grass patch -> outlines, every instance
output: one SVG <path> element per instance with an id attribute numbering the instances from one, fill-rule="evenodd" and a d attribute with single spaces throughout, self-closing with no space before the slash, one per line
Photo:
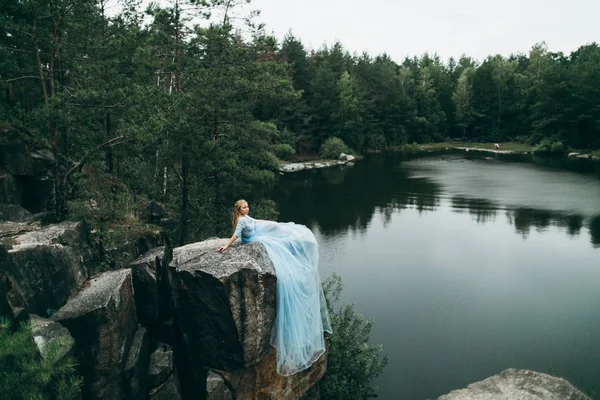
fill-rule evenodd
<path id="1" fill-rule="evenodd" d="M 419 147 L 423 150 L 427 151 L 436 150 L 442 150 L 446 148 L 465 147 L 480 149 L 484 149 L 495 150 L 495 143 L 485 143 L 463 142 L 440 142 L 442 143 L 420 144 Z M 505 143 L 498 143 L 500 146 L 499 150 L 503 151 L 526 152 L 531 152 L 534 148 L 531 146 L 523 143 L 513 142 L 507 142 Z"/>
<path id="2" fill-rule="evenodd" d="M 594 157 L 596 159 L 600 159 L 600 150 L 597 150 L 589 153 L 591 157 Z"/>

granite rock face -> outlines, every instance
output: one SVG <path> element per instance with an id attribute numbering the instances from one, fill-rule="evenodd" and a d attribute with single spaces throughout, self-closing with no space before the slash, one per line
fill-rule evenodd
<path id="1" fill-rule="evenodd" d="M 259 243 L 233 246 L 223 253 L 217 253 L 216 249 L 227 242 L 223 239 L 213 239 L 173 249 L 173 259 L 170 265 L 173 283 L 173 292 L 176 320 L 181 333 L 183 344 L 192 364 L 206 368 L 233 370 L 258 363 L 270 348 L 270 335 L 271 325 L 275 315 L 275 299 L 276 283 L 275 272 L 263 246 Z"/>
<path id="2" fill-rule="evenodd" d="M 137 326 L 130 269 L 124 269 L 104 273 L 90 280 L 87 286 L 70 299 L 68 303 L 54 314 L 51 319 L 60 323 L 67 328 L 77 343 L 76 353 L 80 372 L 84 379 L 83 396 L 87 399 L 124 399 L 128 392 L 128 385 L 123 385 L 121 380 Z"/>
<path id="3" fill-rule="evenodd" d="M 0 140 L 0 203 L 13 204 L 21 206 L 31 212 L 39 212 L 46 211 L 53 192 L 52 172 L 56 165 L 54 155 L 47 149 L 31 150 L 21 139 L 19 133 L 15 131 L 9 132 L 3 127 L 1 133 L 5 140 Z"/>
<path id="4" fill-rule="evenodd" d="M 31 313 L 46 316 L 49 310 L 55 310 L 64 305 L 68 297 L 84 283 L 88 275 L 87 268 L 93 263 L 94 253 L 89 243 L 86 225 L 81 222 L 67 222 L 42 227 L 38 224 L 6 223 L 0 225 L 0 236 L 3 236 L 4 245 L 7 249 L 3 268 L 1 272 L 11 285 L 7 295 L 12 307 L 24 307 Z"/>
<path id="5" fill-rule="evenodd" d="M 258 363 L 251 366 L 233 371 L 221 372 L 223 377 L 231 388 L 236 399 L 260 400 L 276 400 L 280 399 L 293 400 L 298 400 L 302 398 L 319 382 L 326 372 L 328 353 L 323 354 L 310 368 L 293 375 L 285 377 L 280 375 L 276 372 L 276 350 L 272 347 L 268 354 Z"/>
<path id="6" fill-rule="evenodd" d="M 212 371 L 208 373 L 207 382 L 207 400 L 233 400 L 231 392 L 220 375 Z"/>
<path id="7" fill-rule="evenodd" d="M 132 271 L 136 308 L 138 321 L 145 326 L 154 326 L 162 322 L 171 317 L 172 313 L 172 304 L 170 284 L 168 274 L 168 263 L 170 262 L 172 254 L 170 250 L 164 246 L 152 249 L 129 264 Z"/>
<path id="8" fill-rule="evenodd" d="M 126 385 L 127 394 L 125 398 L 133 400 L 147 400 L 148 389 L 149 346 L 150 340 L 146 328 L 139 327 L 136 332 L 129 350 L 127 359 L 123 373 L 122 378 Z"/>
<path id="9" fill-rule="evenodd" d="M 325 373 L 327 365 L 327 352 L 308 369 L 288 377 L 280 376 L 276 370 L 276 351 L 270 344 L 271 327 L 275 317 L 276 278 L 274 268 L 261 243 L 234 245 L 223 253 L 215 252 L 217 248 L 226 243 L 226 239 L 211 239 L 174 249 L 170 270 L 173 287 L 176 326 L 180 334 L 183 352 L 193 370 L 211 369 L 206 384 L 209 399 L 241 399 L 254 400 L 281 399 L 298 400 L 308 395 L 318 399 L 319 393 L 315 387 Z"/>
<path id="10" fill-rule="evenodd" d="M 465 389 L 453 391 L 438 398 L 438 400 L 513 400 L 517 399 L 522 400 L 591 400 L 591 399 L 565 380 L 560 378 L 549 375 L 528 370 L 508 369 L 499 374 L 470 385 Z"/>
<path id="11" fill-rule="evenodd" d="M 46 357 L 48 348 L 52 343 L 56 343 L 59 348 L 60 354 L 58 358 L 61 359 L 68 357 L 73 356 L 75 352 L 75 342 L 69 331 L 60 324 L 51 320 L 40 317 L 34 314 L 30 314 L 30 319 L 32 327 L 32 332 L 34 340 L 42 357 Z"/>

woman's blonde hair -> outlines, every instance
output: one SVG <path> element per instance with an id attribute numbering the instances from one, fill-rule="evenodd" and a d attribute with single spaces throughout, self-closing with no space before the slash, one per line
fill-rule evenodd
<path id="1" fill-rule="evenodd" d="M 247 204 L 247 201 L 240 199 L 234 204 L 232 216 L 232 223 L 233 231 L 235 232 L 238 220 L 241 215 L 241 209 L 244 204 Z"/>

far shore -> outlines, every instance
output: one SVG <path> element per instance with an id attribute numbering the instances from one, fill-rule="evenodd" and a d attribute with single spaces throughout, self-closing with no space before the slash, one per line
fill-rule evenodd
<path id="1" fill-rule="evenodd" d="M 424 144 L 410 144 L 400 147 L 387 149 L 386 151 L 433 152 L 448 150 L 473 151 L 487 152 L 499 154 L 534 154 L 534 147 L 523 143 L 515 142 L 508 142 L 498 143 L 498 148 L 496 148 L 496 143 L 461 142 L 444 142 Z M 349 162 L 345 160 L 322 159 L 317 155 L 304 154 L 302 155 L 295 155 L 293 159 L 288 161 L 280 160 L 280 172 L 294 172 L 306 169 L 323 168 L 339 165 L 350 165 L 364 157 L 359 155 L 354 155 L 355 159 Z M 580 151 L 574 151 L 568 154 L 568 157 L 573 158 L 600 160 L 600 150 L 590 152 Z"/>

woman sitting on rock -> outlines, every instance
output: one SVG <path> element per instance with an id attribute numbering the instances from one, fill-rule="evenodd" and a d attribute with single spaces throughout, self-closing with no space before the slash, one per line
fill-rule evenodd
<path id="1" fill-rule="evenodd" d="M 263 244 L 274 266 L 277 279 L 276 316 L 271 333 L 271 345 L 277 349 L 277 372 L 281 375 L 288 376 L 309 368 L 325 351 L 324 331 L 332 332 L 325 300 L 318 271 L 318 245 L 312 232 L 306 226 L 290 222 L 286 223 L 254 219 L 248 215 L 249 211 L 248 202 L 239 199 L 234 205 L 232 221 L 234 232 L 227 245 L 218 248 L 217 252 L 224 252 L 238 237 L 245 243 L 258 241 Z"/>

